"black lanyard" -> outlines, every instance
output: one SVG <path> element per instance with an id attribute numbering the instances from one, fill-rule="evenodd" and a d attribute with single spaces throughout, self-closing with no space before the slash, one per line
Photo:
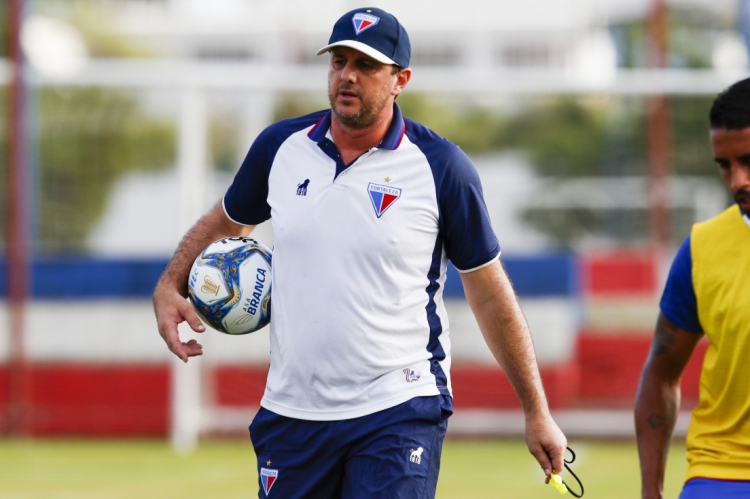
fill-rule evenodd
<path id="1" fill-rule="evenodd" d="M 582 484 L 580 480 L 577 476 L 568 465 L 573 463 L 576 459 L 576 455 L 570 447 L 567 447 L 567 449 L 570 453 L 572 457 L 569 461 L 564 459 L 564 466 L 567 470 L 576 480 L 580 488 L 580 494 L 574 492 L 563 480 L 563 483 L 571 494 L 572 495 L 577 498 L 581 498 L 584 493 L 584 489 Z"/>

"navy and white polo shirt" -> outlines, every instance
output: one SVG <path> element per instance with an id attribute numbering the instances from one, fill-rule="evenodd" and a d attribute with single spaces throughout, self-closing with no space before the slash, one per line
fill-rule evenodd
<path id="1" fill-rule="evenodd" d="M 394 406 L 417 396 L 450 395 L 450 344 L 447 317 L 442 297 L 448 259 L 463 273 L 486 266 L 499 257 L 500 248 L 489 221 L 478 174 L 462 150 L 418 123 L 403 118 L 399 107 L 395 104 L 393 121 L 382 143 L 345 166 L 330 136 L 331 110 L 273 124 L 258 136 L 224 198 L 225 214 L 237 223 L 253 226 L 271 218 L 274 236 L 271 335 L 271 364 L 262 406 L 280 415 L 307 420 L 338 420 L 362 416 Z"/>

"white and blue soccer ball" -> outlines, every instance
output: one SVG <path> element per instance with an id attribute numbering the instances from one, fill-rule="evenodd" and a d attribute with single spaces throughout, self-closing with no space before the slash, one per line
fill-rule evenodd
<path id="1" fill-rule="evenodd" d="M 272 254 L 270 249 L 255 240 L 244 237 L 229 237 L 213 242 L 196 258 L 189 275 L 188 290 L 190 300 L 201 319 L 209 326 L 221 332 L 232 335 L 248 334 L 262 328 L 270 322 L 271 308 Z"/>

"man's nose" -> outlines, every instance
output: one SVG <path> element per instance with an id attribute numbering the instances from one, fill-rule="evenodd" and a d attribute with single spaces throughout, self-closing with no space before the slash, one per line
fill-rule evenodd
<path id="1" fill-rule="evenodd" d="M 348 62 L 343 69 L 341 76 L 342 80 L 348 81 L 353 83 L 356 81 L 357 73 L 353 62 Z"/>
<path id="2" fill-rule="evenodd" d="M 730 187 L 733 192 L 742 189 L 750 189 L 750 168 L 749 166 L 734 164 L 731 169 Z"/>

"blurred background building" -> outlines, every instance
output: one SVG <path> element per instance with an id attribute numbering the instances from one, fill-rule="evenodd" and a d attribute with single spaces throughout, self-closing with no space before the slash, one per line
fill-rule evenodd
<path id="1" fill-rule="evenodd" d="M 350 0 L 213 0 L 11 1 L 1 7 L 9 20 L 12 5 L 21 5 L 23 70 L 16 74 L 8 49 L 0 66 L 2 169 L 25 172 L 20 182 L 13 175 L 0 177 L 3 234 L 16 234 L 27 258 L 2 267 L 3 290 L 13 268 L 28 276 L 26 299 L 0 310 L 0 428 L 7 432 L 46 435 L 172 435 L 179 445 L 189 446 L 200 433 L 244 431 L 262 395 L 270 347 L 265 330 L 244 338 L 205 333 L 205 357 L 177 366 L 158 335 L 149 294 L 183 233 L 222 196 L 255 136 L 271 122 L 326 107 L 326 57 L 313 55 L 327 40 L 333 23 L 343 13 L 361 5 Z M 530 323 L 551 404 L 569 432 L 632 435 L 630 409 L 658 310 L 658 298 L 670 257 L 695 223 L 717 214 L 731 202 L 710 159 L 707 113 L 714 94 L 748 74 L 750 3 L 746 0 L 536 0 L 527 2 L 414 0 L 376 2 L 399 18 L 412 38 L 414 78 L 399 102 L 406 116 L 429 126 L 463 148 L 476 163 L 505 262 Z M 484 345 L 452 268 L 447 292 L 454 349 L 455 432 L 517 433 L 522 423 L 515 395 Z M 684 379 L 685 410 L 696 398 L 700 357 L 692 362 Z M 273 235 L 266 223 L 253 234 L 272 245 Z M 12 157 L 8 136 L 15 125 L 23 133 L 12 136 L 21 153 Z M 3 248 L 13 248 L 11 237 L 3 237 Z"/>

